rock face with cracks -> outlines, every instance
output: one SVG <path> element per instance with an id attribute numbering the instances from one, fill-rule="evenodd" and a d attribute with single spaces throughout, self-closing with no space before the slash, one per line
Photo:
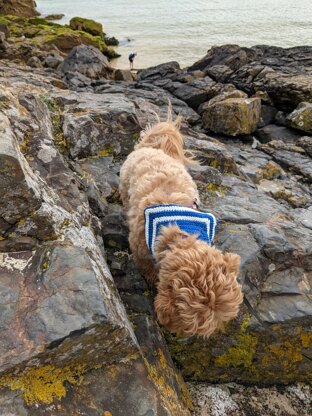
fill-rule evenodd
<path id="1" fill-rule="evenodd" d="M 101 166 L 86 160 L 82 163 L 70 155 L 67 136 L 65 111 L 73 116 L 78 106 L 79 94 L 71 96 L 51 87 L 45 75 L 33 72 L 32 77 L 21 77 L 17 82 L 18 72 L 5 66 L 2 70 L 1 91 L 0 134 L 0 184 L 3 192 L 1 204 L 0 271 L 1 338 L 0 345 L 0 409 L 3 414 L 47 415 L 72 414 L 83 411 L 85 415 L 121 414 L 126 410 L 131 414 L 188 415 L 189 397 L 183 381 L 175 370 L 165 343 L 153 317 L 142 320 L 127 315 L 111 274 L 103 244 L 102 229 L 108 210 L 107 196 L 114 192 L 113 174 L 109 175 L 107 186 L 98 187 L 92 177 Z M 127 400 L 112 399 L 111 388 L 126 396 L 129 388 L 133 391 Z M 81 104 L 87 115 L 94 103 L 92 97 L 87 95 Z M 134 132 L 123 135 L 134 144 Z M 85 156 L 92 156 L 87 150 Z"/>

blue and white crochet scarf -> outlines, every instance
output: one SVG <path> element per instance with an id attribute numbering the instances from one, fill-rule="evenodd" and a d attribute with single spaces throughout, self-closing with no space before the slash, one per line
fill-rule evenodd
<path id="1" fill-rule="evenodd" d="M 151 255 L 155 259 L 155 244 L 163 226 L 176 225 L 183 231 L 190 234 L 196 234 L 198 240 L 204 241 L 210 246 L 213 240 L 217 223 L 216 219 L 213 214 L 201 212 L 194 209 L 183 206 L 171 204 L 146 207 L 144 211 L 145 223 L 145 236 L 147 245 Z"/>

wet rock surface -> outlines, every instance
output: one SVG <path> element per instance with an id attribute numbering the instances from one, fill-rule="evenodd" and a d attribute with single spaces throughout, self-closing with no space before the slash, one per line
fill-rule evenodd
<path id="1" fill-rule="evenodd" d="M 311 323 L 312 248 L 311 136 L 309 131 L 290 127 L 290 115 L 301 101 L 309 102 L 309 85 L 310 69 L 309 48 L 293 48 L 289 50 L 262 47 L 244 48 L 224 46 L 220 49 L 212 49 L 204 59 L 185 71 L 175 62 L 141 71 L 136 81 L 118 81 L 81 73 L 69 79 L 53 69 L 19 67 L 7 61 L 0 62 L 1 93 L 0 98 L 1 132 L 0 183 L 6 194 L 0 204 L 0 225 L 1 284 L 4 288 L 0 326 L 4 332 L 18 322 L 18 335 L 0 341 L 2 364 L 0 407 L 14 414 L 74 414 L 78 406 L 85 415 L 122 414 L 125 407 L 133 414 L 187 415 L 192 407 L 184 384 L 174 366 L 180 369 L 185 379 L 197 382 L 243 383 L 269 385 L 311 381 L 312 332 Z M 169 99 L 172 103 L 174 113 L 184 115 L 182 130 L 186 145 L 202 163 L 190 171 L 200 190 L 202 208 L 213 212 L 219 220 L 215 244 L 220 249 L 241 254 L 241 269 L 239 279 L 243 287 L 245 300 L 238 319 L 207 340 L 195 338 L 180 338 L 164 332 L 157 326 L 153 306 L 153 291 L 137 272 L 128 249 L 127 230 L 118 192 L 120 166 L 139 139 L 140 131 L 156 120 L 156 114 L 165 119 Z M 230 100 L 252 100 L 258 109 L 249 129 L 213 132 L 228 114 L 217 111 L 218 121 L 207 115 L 207 108 Z M 244 415 L 244 405 L 250 414 L 268 411 L 263 406 L 269 392 L 247 405 L 240 387 L 225 387 L 209 395 L 208 405 L 197 403 L 196 386 L 191 388 L 198 412 L 212 411 L 210 397 L 225 397 L 233 406 L 226 415 Z M 127 403 L 112 399 L 106 391 L 116 385 L 116 397 L 127 390 L 125 375 L 130 373 L 129 383 L 132 394 Z M 264 71 L 262 85 L 256 76 L 246 81 L 243 74 L 261 64 L 271 68 Z M 297 408 L 296 399 L 283 390 L 288 399 L 292 401 L 289 412 L 275 415 L 293 415 Z M 44 380 L 44 395 L 34 396 L 38 379 Z M 306 390 L 297 401 L 306 406 Z M 255 389 L 245 394 L 259 397 Z M 289 87 L 295 76 L 301 78 L 298 82 Z M 26 308 L 29 312 L 25 318 L 20 311 Z M 277 73 L 275 81 L 270 76 Z M 14 370 L 18 376 L 12 379 Z"/>

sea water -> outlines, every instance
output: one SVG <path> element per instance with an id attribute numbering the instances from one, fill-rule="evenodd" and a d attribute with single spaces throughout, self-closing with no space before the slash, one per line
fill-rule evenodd
<path id="1" fill-rule="evenodd" d="M 286 47 L 301 45 L 312 45 L 312 0 L 154 0 L 69 0 L 37 0 L 37 6 L 43 16 L 52 13 L 64 13 L 65 17 L 59 23 L 68 23 L 71 17 L 78 16 L 94 19 L 102 23 L 108 36 L 114 36 L 120 40 L 120 46 L 116 49 L 123 56 L 114 64 L 119 68 L 129 68 L 128 56 L 130 52 L 137 52 L 135 67 L 142 68 L 174 60 L 178 61 L 182 67 L 189 65 L 204 56 L 206 52 L 211 46 L 229 43 L 244 46 L 250 46 L 264 44 Z"/>

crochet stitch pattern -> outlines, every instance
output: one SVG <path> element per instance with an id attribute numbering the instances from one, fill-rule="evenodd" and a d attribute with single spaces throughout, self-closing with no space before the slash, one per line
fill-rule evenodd
<path id="1" fill-rule="evenodd" d="M 201 212 L 194 209 L 183 206 L 171 204 L 166 204 L 164 205 L 160 205 L 147 207 L 144 211 L 145 223 L 145 236 L 147 245 L 151 255 L 155 258 L 155 246 L 158 236 L 161 232 L 162 227 L 170 225 L 176 225 L 183 231 L 192 235 L 197 235 L 197 239 L 206 242 L 209 246 L 212 243 L 215 233 L 217 222 L 214 214 Z"/>

